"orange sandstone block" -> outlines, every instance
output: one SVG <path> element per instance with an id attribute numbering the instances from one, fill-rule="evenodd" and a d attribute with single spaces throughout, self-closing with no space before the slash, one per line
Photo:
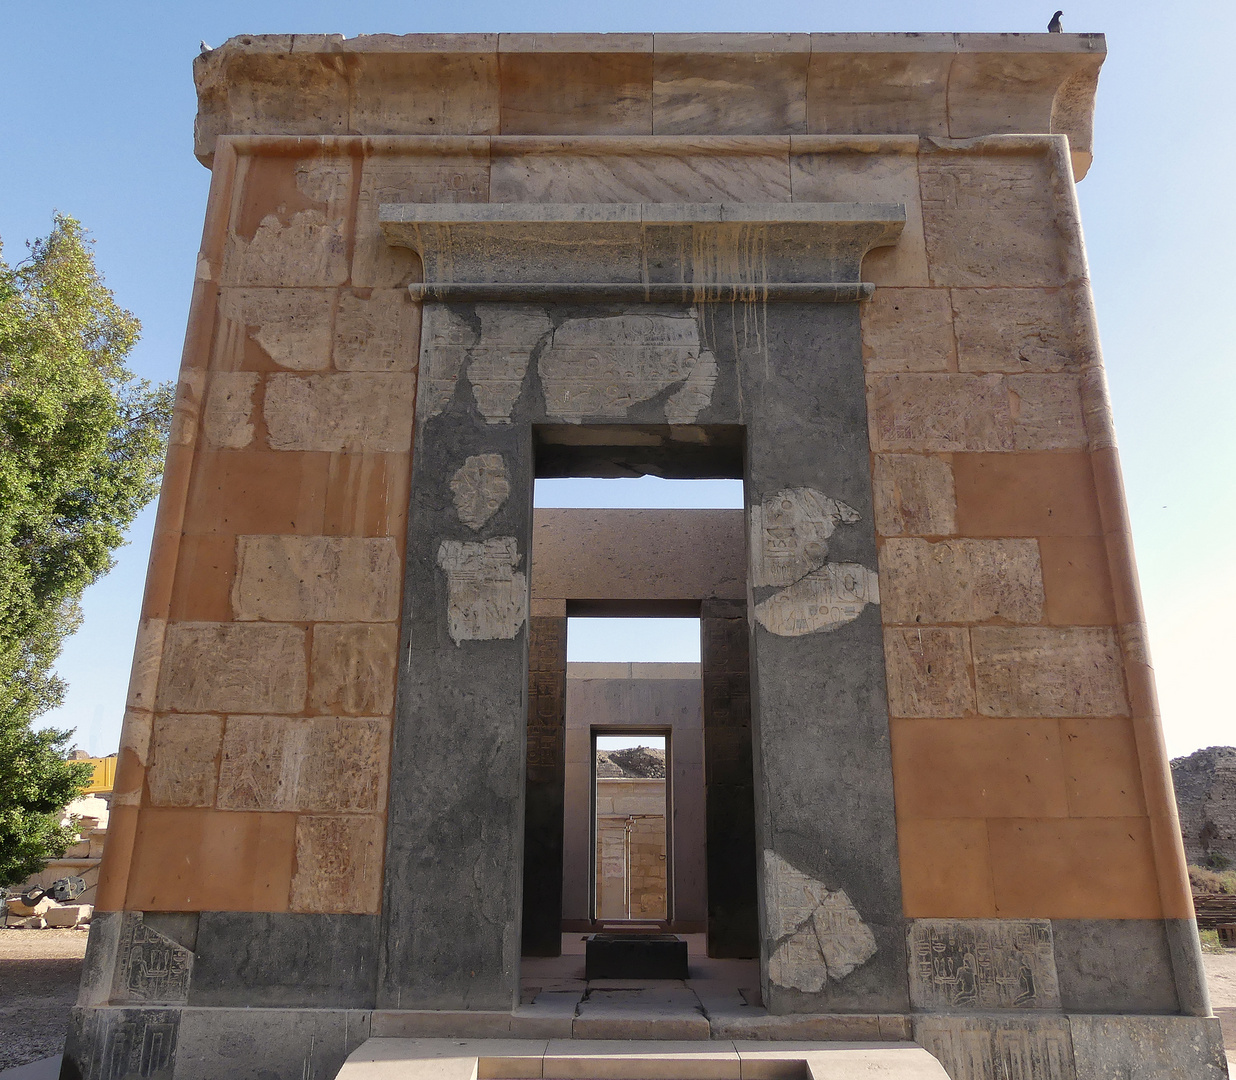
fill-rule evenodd
<path id="1" fill-rule="evenodd" d="M 1133 722 L 1125 718 L 1088 718 L 1060 720 L 1062 746 L 1066 772 L 1070 817 L 1138 817 L 1146 813 L 1143 783 Z"/>
<path id="2" fill-rule="evenodd" d="M 125 907 L 137 910 L 188 911 L 287 911 L 295 850 L 295 814 L 229 812 L 205 809 L 145 809 L 139 817 Z"/>
<path id="3" fill-rule="evenodd" d="M 1045 599 L 1045 619 L 1052 625 L 1111 625 L 1117 620 L 1105 542 L 1102 537 L 1090 536 L 1075 537 L 1045 536 L 1039 540 Z"/>
<path id="4" fill-rule="evenodd" d="M 1050 719 L 1003 720 L 975 719 L 895 719 L 891 721 L 892 762 L 898 815 L 921 818 L 1066 817 L 1069 811 L 1058 722 Z"/>
<path id="5" fill-rule="evenodd" d="M 171 603 L 168 618 L 173 621 L 225 622 L 231 619 L 231 591 L 235 576 L 236 554 L 236 538 L 229 534 L 185 534 L 181 539 Z"/>
<path id="6" fill-rule="evenodd" d="M 990 917 L 996 914 L 989 857 L 987 828 L 985 821 L 970 819 L 924 819 L 904 818 L 899 815 L 897 824 L 904 914 L 908 917 L 935 918 L 973 918 Z"/>
<path id="7" fill-rule="evenodd" d="M 1160 918 L 1162 914 L 1148 819 L 1141 817 L 1034 820 L 1034 819 L 989 820 L 990 853 L 997 914 L 1005 918 Z"/>
<path id="8" fill-rule="evenodd" d="M 330 458 L 327 480 L 324 531 L 327 535 L 345 535 L 369 537 L 395 536 L 403 544 L 410 493 L 410 455 L 406 453 L 333 453 Z"/>
<path id="9" fill-rule="evenodd" d="M 1053 453 L 958 453 L 952 459 L 956 504 L 957 532 L 966 536 L 1100 536 L 1102 532 L 1089 453 L 1082 452 Z"/>
<path id="10" fill-rule="evenodd" d="M 252 451 L 204 451 L 198 454 L 183 526 L 185 532 L 203 534 L 319 534 L 323 531 L 328 463 L 327 453 Z"/>

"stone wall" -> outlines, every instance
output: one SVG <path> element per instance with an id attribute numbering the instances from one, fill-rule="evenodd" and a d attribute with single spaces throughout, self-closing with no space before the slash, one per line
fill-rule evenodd
<path id="1" fill-rule="evenodd" d="M 1171 766 L 1185 849 L 1191 864 L 1229 870 L 1236 863 L 1236 747 L 1210 747 L 1171 761 Z"/>

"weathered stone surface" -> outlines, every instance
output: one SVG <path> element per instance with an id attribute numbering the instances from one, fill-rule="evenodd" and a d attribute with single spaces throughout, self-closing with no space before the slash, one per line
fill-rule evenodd
<path id="1" fill-rule="evenodd" d="M 788 586 L 823 565 L 828 553 L 828 540 L 840 524 L 855 524 L 859 519 L 858 510 L 811 488 L 782 489 L 765 497 L 750 509 L 750 539 L 749 558 L 752 569 L 751 584 L 755 586 Z"/>
<path id="2" fill-rule="evenodd" d="M 574 52 L 566 43 L 555 45 L 551 61 L 541 49 L 526 52 L 512 48 L 499 50 L 501 78 L 501 127 L 504 134 L 652 134 L 652 51 L 615 52 L 597 39 L 580 41 L 581 52 Z M 503 44 L 515 45 L 511 35 L 506 35 Z"/>
<path id="3" fill-rule="evenodd" d="M 1078 717 L 1128 715 L 1121 658 L 1114 631 L 1108 628 L 974 627 L 971 632 L 979 713 L 989 716 Z"/>
<path id="4" fill-rule="evenodd" d="M 952 311 L 956 336 L 958 366 L 961 371 L 1023 373 L 1077 370 L 1094 360 L 1093 349 L 1085 347 L 1077 334 L 1070 295 L 1066 289 L 989 289 L 951 289 Z"/>
<path id="5" fill-rule="evenodd" d="M 332 286 L 342 284 L 348 277 L 345 219 L 351 190 L 352 168 L 348 159 L 324 158 L 300 161 L 295 167 L 295 193 L 263 216 L 247 233 L 243 224 L 229 235 L 223 263 L 222 282 L 228 285 L 255 286 Z"/>
<path id="6" fill-rule="evenodd" d="M 393 708 L 399 628 L 392 624 L 359 623 L 355 624 L 320 624 L 313 627 L 311 705 L 316 712 L 371 716 L 389 714 Z"/>
<path id="7" fill-rule="evenodd" d="M 969 670 L 970 654 L 968 631 L 961 628 L 917 627 L 903 628 L 885 628 L 885 659 L 888 678 L 889 709 L 892 716 L 917 717 L 959 717 L 970 715 L 975 710 L 975 697 Z"/>
<path id="8" fill-rule="evenodd" d="M 764 884 L 769 910 L 768 931 L 773 949 L 768 964 L 768 978 L 779 986 L 811 993 L 820 991 L 829 979 L 839 982 L 870 959 L 877 950 L 875 937 L 843 890 L 833 890 L 806 875 L 771 851 L 764 852 Z"/>
<path id="9" fill-rule="evenodd" d="M 186 1002 L 193 971 L 194 956 L 192 952 L 144 923 L 140 912 L 125 912 L 121 926 L 117 962 L 112 990 L 112 1000 L 117 1003 L 173 1004 Z"/>
<path id="10" fill-rule="evenodd" d="M 239 368 L 244 366 L 245 339 L 252 339 L 278 366 L 298 370 L 323 370 L 330 366 L 332 313 L 335 303 L 334 291 L 326 289 L 284 288 L 240 289 L 223 289 L 219 306 L 221 322 L 216 338 L 214 364 L 216 368 Z"/>
<path id="11" fill-rule="evenodd" d="M 249 445 L 253 438 L 254 428 L 251 418 L 253 407 L 253 397 L 259 377 L 256 373 L 219 371 L 210 373 L 205 405 L 202 414 L 202 430 L 205 443 L 209 448 L 224 449 L 241 449 Z"/>
<path id="12" fill-rule="evenodd" d="M 177 714 L 157 717 L 153 723 L 150 755 L 146 778 L 151 804 L 169 806 L 209 806 L 214 804 L 222 721 L 218 716 Z"/>
<path id="13" fill-rule="evenodd" d="M 810 38 L 801 34 L 801 44 L 796 51 L 760 52 L 745 51 L 726 54 L 677 53 L 658 49 L 654 62 L 653 89 L 654 132 L 658 134 L 690 134 L 705 130 L 720 135 L 783 133 L 806 133 L 806 86 Z M 688 46 L 695 44 L 688 36 L 678 39 Z"/>
<path id="14" fill-rule="evenodd" d="M 993 619 L 1019 623 L 1038 623 L 1042 618 L 1044 595 L 1037 540 L 1029 539 L 989 540 L 962 538 L 934 543 L 914 538 L 889 538 L 880 551 L 884 619 L 891 624 L 977 623 Z"/>
<path id="15" fill-rule="evenodd" d="M 279 624 L 251 625 L 232 623 L 175 623 L 168 627 L 157 700 L 159 709 L 190 713 L 215 712 L 298 713 L 304 707 L 307 685 L 305 657 L 305 631 L 299 627 Z"/>
<path id="16" fill-rule="evenodd" d="M 374 289 L 368 297 L 362 297 L 354 291 L 342 291 L 335 314 L 333 359 L 336 369 L 352 371 L 405 372 L 415 370 L 419 352 L 420 308 L 403 289 Z"/>
<path id="17" fill-rule="evenodd" d="M 1216 1017 L 1128 1016 L 1070 1016 L 1070 1023 L 1078 1080 L 1101 1080 L 1121 1076 L 1162 1080 L 1227 1080 L 1228 1068 L 1223 1049 L 1223 1033 Z"/>
<path id="18" fill-rule="evenodd" d="M 957 352 L 948 290 L 923 288 L 878 288 L 870 301 L 862 306 L 863 357 L 868 372 L 915 372 L 946 371 L 952 367 Z"/>
<path id="19" fill-rule="evenodd" d="M 415 379 L 411 374 L 391 373 L 348 372 L 339 374 L 310 375 L 274 374 L 267 380 L 263 412 L 270 448 L 278 450 L 406 452 L 410 449 Z"/>
<path id="20" fill-rule="evenodd" d="M 73 1009 L 70 1015 L 62 1063 L 66 1075 L 81 1077 L 85 1080 L 127 1080 L 131 1077 L 139 1077 L 143 1080 L 171 1080 L 177 1060 L 177 1038 L 181 1017 L 181 1009 L 156 1007 L 81 1007 Z"/>
<path id="21" fill-rule="evenodd" d="M 903 374 L 872 376 L 869 380 L 869 413 L 872 448 L 877 451 L 1006 451 L 1014 449 L 1008 390 L 1004 378 L 998 375 Z"/>
<path id="22" fill-rule="evenodd" d="M 1067 1013 L 1135 1013 L 1167 1015 L 1181 1012 L 1163 919 L 1052 919 L 1054 953 L 1062 1008 Z"/>
<path id="23" fill-rule="evenodd" d="M 374 812 L 384 804 L 389 724 L 385 720 L 323 717 L 310 719 L 261 716 L 230 716 L 223 741 L 217 803 L 221 809 L 283 811 Z"/>
<path id="24" fill-rule="evenodd" d="M 920 455 L 880 454 L 874 457 L 873 472 L 874 511 L 877 532 L 884 536 L 946 536 L 956 532 L 956 500 L 952 468 L 948 461 L 938 457 Z"/>
<path id="25" fill-rule="evenodd" d="M 479 530 L 500 508 L 510 494 L 510 484 L 501 454 L 483 454 L 468 457 L 465 462 L 454 474 L 450 484 L 455 506 L 461 520 L 473 530 Z"/>
<path id="26" fill-rule="evenodd" d="M 305 537 L 276 535 L 238 537 L 238 566 L 233 593 L 233 607 L 238 620 L 363 622 L 392 622 L 398 618 L 401 575 L 396 539 L 389 537 Z"/>
<path id="27" fill-rule="evenodd" d="M 1017 1018 L 918 1015 L 913 1022 L 914 1040 L 931 1052 L 945 1067 L 951 1080 L 991 1080 L 1004 1077 L 1040 1080 L 1080 1080 L 1075 1068 L 1069 1017 Z"/>
<path id="28" fill-rule="evenodd" d="M 291 909 L 298 912 L 374 913 L 378 910 L 382 884 L 383 840 L 384 831 L 382 818 L 375 816 L 303 816 L 298 818 L 296 830 L 296 871 L 292 880 Z"/>
<path id="29" fill-rule="evenodd" d="M 457 645 L 466 640 L 513 639 L 524 624 L 526 614 L 527 582 L 525 573 L 514 570 L 522 560 L 515 537 L 499 537 L 479 543 L 444 540 L 438 550 L 438 565 L 446 575 L 448 591 L 448 623 L 450 636 Z"/>
<path id="30" fill-rule="evenodd" d="M 1060 997 L 1053 951 L 1052 925 L 1048 920 L 919 919 L 911 921 L 906 935 L 910 964 L 910 996 L 914 1008 L 929 1011 L 988 1011 L 1011 1008 L 1034 1009 L 1060 1009 Z"/>
<path id="31" fill-rule="evenodd" d="M 867 604 L 879 604 L 880 598 L 877 573 L 857 563 L 826 563 L 791 585 L 774 594 L 756 606 L 755 615 L 759 623 L 772 633 L 781 636 L 792 637 L 834 630 L 857 618 Z"/>
<path id="32" fill-rule="evenodd" d="M 1089 444 L 1081 394 L 1081 377 L 1067 374 L 1009 376 L 1007 380 L 1014 446 L 1017 450 L 1028 451 L 1079 449 Z"/>
<path id="33" fill-rule="evenodd" d="M 1063 237 L 1057 219 L 1057 207 L 1050 158 L 1045 154 L 961 156 L 938 154 L 924 156 L 919 163 L 926 242 L 933 285 L 980 286 L 1056 287 L 1066 280 Z"/>
<path id="34" fill-rule="evenodd" d="M 684 315 L 627 314 L 567 320 L 554 328 L 550 341 L 538 359 L 538 370 L 549 415 L 575 424 L 587 417 L 624 417 L 633 404 L 653 398 L 681 383 L 679 389 L 666 400 L 665 413 L 668 423 L 690 424 L 710 402 L 717 375 L 716 358 L 701 346 L 697 311 Z"/>

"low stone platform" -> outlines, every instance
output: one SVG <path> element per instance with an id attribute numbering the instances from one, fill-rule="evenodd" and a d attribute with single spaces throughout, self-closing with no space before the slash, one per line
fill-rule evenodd
<path id="1" fill-rule="evenodd" d="M 650 1042 L 607 1040 L 479 1040 L 371 1038 L 350 1054 L 337 1076 L 339 1080 L 543 1080 L 823 1080 L 948 1080 L 941 1063 L 922 1047 L 910 1042 L 885 1043 L 773 1042 L 714 1041 L 706 1046 L 691 1042 Z"/>

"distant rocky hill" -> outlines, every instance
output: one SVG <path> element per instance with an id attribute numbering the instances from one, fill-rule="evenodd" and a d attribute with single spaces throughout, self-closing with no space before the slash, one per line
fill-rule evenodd
<path id="1" fill-rule="evenodd" d="M 612 778 L 664 778 L 666 774 L 665 750 L 639 746 L 617 750 L 597 750 L 597 776 Z"/>
<path id="2" fill-rule="evenodd" d="M 1190 863 L 1221 870 L 1236 866 L 1236 747 L 1210 747 L 1171 761 L 1171 768 L 1186 852 Z"/>

